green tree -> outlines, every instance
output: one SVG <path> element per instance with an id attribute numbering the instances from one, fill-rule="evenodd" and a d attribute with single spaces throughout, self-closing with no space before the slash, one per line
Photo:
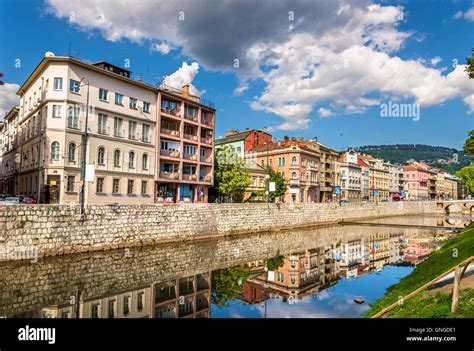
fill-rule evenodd
<path id="1" fill-rule="evenodd" d="M 470 165 L 472 166 L 467 166 L 458 171 L 455 175 L 463 180 L 465 184 L 467 190 L 470 194 L 474 194 L 474 165 Z"/>
<path id="2" fill-rule="evenodd" d="M 472 154 L 470 155 L 474 155 L 474 130 L 470 130 L 468 133 L 468 137 L 469 136 L 465 143 L 463 148 L 465 153 Z"/>
<path id="3" fill-rule="evenodd" d="M 276 256 L 271 258 L 267 260 L 266 265 L 269 271 L 275 271 L 279 268 L 283 266 L 284 262 L 284 256 L 282 255 L 278 255 Z"/>
<path id="4" fill-rule="evenodd" d="M 271 168 L 268 168 L 269 174 L 269 178 L 267 178 L 265 185 L 267 190 L 268 188 L 269 190 L 269 182 L 275 182 L 275 191 L 269 192 L 269 196 L 268 194 L 269 199 L 273 202 L 275 198 L 283 196 L 286 192 L 287 188 L 285 183 L 285 179 L 280 173 L 276 171 Z"/>
<path id="5" fill-rule="evenodd" d="M 472 79 L 474 78 L 474 48 L 471 49 L 472 57 L 470 58 L 466 58 L 467 64 L 465 70 L 468 74 L 469 78 Z"/>
<path id="6" fill-rule="evenodd" d="M 247 267 L 239 266 L 217 270 L 212 273 L 212 290 L 211 299 L 214 304 L 220 307 L 228 306 L 228 301 L 235 299 L 242 291 L 242 285 L 248 278 L 250 274 L 250 269 Z"/>
<path id="7" fill-rule="evenodd" d="M 239 156 L 234 153 L 226 146 L 216 151 L 215 172 L 215 187 L 219 195 L 229 197 L 234 202 L 240 202 L 243 200 L 243 196 L 246 189 L 253 181 L 249 172 L 245 167 L 244 161 Z"/>

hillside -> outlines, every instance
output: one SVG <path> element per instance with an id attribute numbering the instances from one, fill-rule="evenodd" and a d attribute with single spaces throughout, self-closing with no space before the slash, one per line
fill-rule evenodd
<path id="1" fill-rule="evenodd" d="M 413 160 L 427 164 L 433 167 L 438 168 L 452 174 L 464 167 L 470 164 L 471 160 L 469 155 L 467 155 L 462 151 L 451 148 L 439 146 L 434 146 L 419 144 L 396 144 L 392 145 L 367 145 L 356 148 L 357 151 L 368 154 L 374 157 L 381 158 L 392 163 L 402 164 L 402 165 L 410 163 Z"/>

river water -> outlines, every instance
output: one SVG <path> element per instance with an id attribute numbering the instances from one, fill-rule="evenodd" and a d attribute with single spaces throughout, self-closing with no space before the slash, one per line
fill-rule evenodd
<path id="1" fill-rule="evenodd" d="M 407 216 L 370 220 L 371 226 L 343 225 L 224 238 L 206 241 L 192 242 L 46 258 L 35 261 L 0 262 L 0 316 L 10 318 L 21 317 L 44 318 L 295 318 L 359 317 L 369 309 L 369 305 L 385 294 L 387 288 L 412 272 L 414 268 L 454 234 L 453 228 L 465 227 L 471 219 L 460 216 L 440 217 L 434 216 Z M 430 228 L 390 226 L 386 224 L 424 226 Z"/>

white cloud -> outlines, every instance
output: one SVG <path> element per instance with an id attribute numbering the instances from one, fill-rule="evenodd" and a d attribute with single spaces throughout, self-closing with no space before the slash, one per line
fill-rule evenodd
<path id="1" fill-rule="evenodd" d="M 19 104 L 19 98 L 16 94 L 20 87 L 18 84 L 12 83 L 5 83 L 4 85 L 0 85 L 0 119 L 3 120 L 5 113 L 9 111 L 13 107 Z"/>
<path id="2" fill-rule="evenodd" d="M 233 93 L 242 94 L 253 82 L 261 80 L 265 84 L 263 92 L 250 103 L 251 108 L 277 115 L 282 121 L 274 128 L 286 130 L 308 128 L 311 124 L 311 114 L 315 106 L 327 103 L 333 113 L 361 113 L 388 97 L 393 100 L 413 100 L 424 106 L 437 105 L 454 98 L 466 99 L 473 91 L 461 64 L 449 73 L 433 67 L 438 58 L 425 62 L 414 59 L 401 59 L 397 54 L 408 40 L 422 41 L 426 34 L 400 30 L 399 25 L 405 16 L 403 7 L 374 4 L 369 0 L 300 1 L 284 0 L 278 1 L 260 0 L 261 6 L 255 7 L 253 0 L 243 0 L 231 2 L 216 2 L 212 0 L 202 0 L 197 8 L 192 0 L 158 1 L 106 0 L 84 0 L 77 2 L 66 0 L 47 0 L 50 13 L 60 18 L 68 18 L 70 23 L 82 30 L 100 33 L 109 40 L 116 41 L 126 38 L 132 41 L 158 43 L 154 47 L 161 53 L 180 47 L 182 54 L 196 60 L 204 69 L 236 73 L 240 83 Z M 179 88 L 192 80 L 199 66 L 185 65 L 167 80 Z M 474 16 L 474 8 L 459 15 L 468 20 Z M 295 21 L 286 24 L 289 9 L 295 13 Z M 234 66 L 237 58 L 240 65 Z"/>
<path id="3" fill-rule="evenodd" d="M 154 43 L 151 48 L 152 48 L 153 51 L 156 51 L 164 55 L 168 54 L 173 48 L 169 43 L 163 41 L 163 42 L 158 43 Z"/>
<path id="4" fill-rule="evenodd" d="M 471 22 L 474 21 L 474 6 L 472 6 L 465 12 L 461 11 L 457 11 L 454 16 L 455 19 L 459 19 L 463 18 L 466 20 Z"/>
<path id="5" fill-rule="evenodd" d="M 318 112 L 321 117 L 329 117 L 335 115 L 333 114 L 335 113 L 330 110 L 322 107 L 318 109 Z"/>
<path id="6" fill-rule="evenodd" d="M 443 59 L 439 56 L 437 56 L 431 59 L 431 65 L 435 66 Z"/>
<path id="7" fill-rule="evenodd" d="M 199 91 L 192 83 L 196 75 L 199 71 L 199 63 L 193 62 L 190 66 L 185 62 L 183 62 L 181 67 L 177 71 L 170 75 L 164 78 L 163 83 L 173 88 L 181 90 L 183 85 L 190 84 L 190 93 L 193 95 L 200 96 L 203 92 Z"/>

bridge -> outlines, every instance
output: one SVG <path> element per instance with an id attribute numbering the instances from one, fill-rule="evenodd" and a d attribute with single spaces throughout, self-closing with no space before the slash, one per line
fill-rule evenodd
<path id="1" fill-rule="evenodd" d="M 474 199 L 465 199 L 463 200 L 437 200 L 436 204 L 438 213 L 439 212 L 448 214 L 454 211 L 454 209 L 456 206 L 461 209 L 462 213 L 470 215 L 472 212 L 473 207 L 474 209 Z"/>

